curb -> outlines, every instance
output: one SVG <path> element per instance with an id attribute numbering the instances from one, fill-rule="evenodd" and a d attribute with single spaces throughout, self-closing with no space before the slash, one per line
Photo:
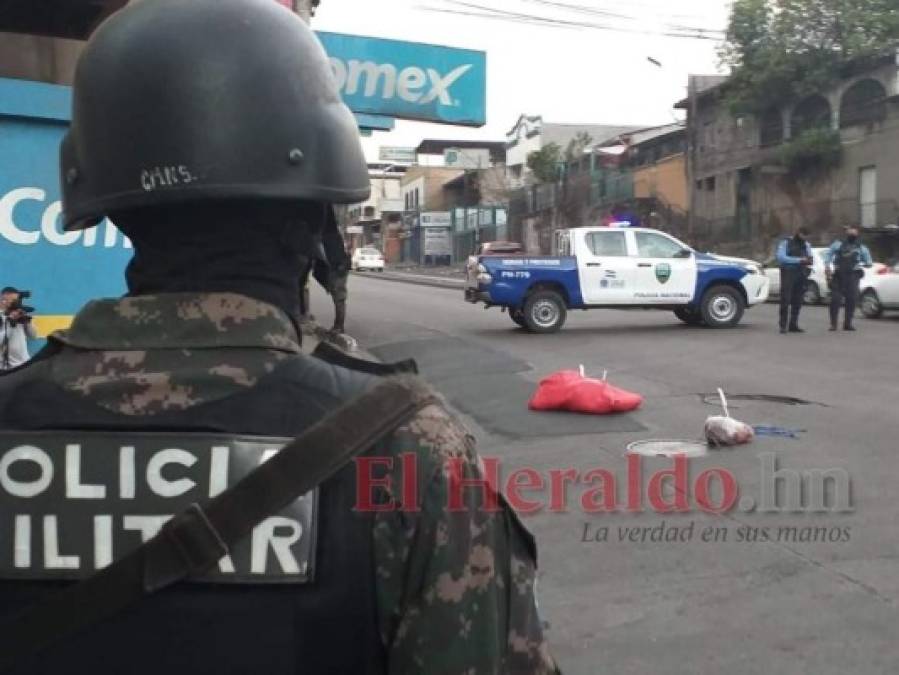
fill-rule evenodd
<path id="1" fill-rule="evenodd" d="M 463 290 L 465 285 L 465 281 L 461 279 L 454 279 L 448 278 L 444 280 L 436 277 L 431 277 L 408 274 L 385 272 L 377 273 L 352 271 L 351 274 L 361 277 L 377 279 L 394 282 L 448 289 L 455 290 Z"/>

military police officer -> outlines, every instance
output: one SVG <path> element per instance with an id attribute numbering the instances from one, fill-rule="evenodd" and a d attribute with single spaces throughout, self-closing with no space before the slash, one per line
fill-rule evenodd
<path id="1" fill-rule="evenodd" d="M 322 249 L 324 253 L 324 259 L 317 259 L 313 265 L 313 275 L 327 291 L 331 297 L 334 307 L 334 321 L 331 329 L 331 333 L 344 334 L 345 326 L 348 291 L 347 287 L 351 261 L 346 251 L 345 243 L 338 229 L 334 212 L 330 209 L 322 236 Z"/>
<path id="2" fill-rule="evenodd" d="M 36 461 L 41 474 L 10 473 L 9 485 L 29 487 L 3 493 L 3 523 L 16 519 L 16 547 L 0 550 L 0 611 L 7 620 L 58 591 L 59 583 L 119 555 L 109 534 L 114 526 L 150 531 L 160 516 L 144 515 L 138 525 L 91 509 L 140 508 L 150 499 L 195 492 L 210 496 L 227 487 L 220 451 L 260 438 L 297 436 L 336 407 L 371 387 L 374 378 L 303 355 L 299 343 L 299 258 L 309 255 L 310 233 L 319 233 L 335 203 L 360 203 L 370 194 L 367 173 L 353 117 L 340 100 L 326 56 L 310 29 L 292 13 L 271 0 L 143 0 L 131 3 L 100 26 L 85 48 L 76 72 L 72 125 L 61 151 L 65 228 L 90 228 L 109 216 L 133 242 L 135 254 L 126 272 L 128 296 L 90 302 L 31 364 L 0 379 L 0 430 L 30 435 L 32 446 L 18 445 L 14 459 Z M 459 509 L 448 510 L 447 460 L 453 459 L 470 482 L 484 478 L 478 456 L 467 430 L 437 400 L 426 405 L 375 450 L 388 476 L 368 483 L 352 463 L 321 485 L 307 527 L 254 539 L 253 564 L 242 575 L 237 557 L 219 562 L 225 580 L 179 583 L 21 664 L 17 673 L 177 673 L 556 673 L 543 636 L 534 598 L 535 554 L 532 540 L 508 508 L 486 509 L 487 491 L 467 490 Z M 52 474 L 43 447 L 56 443 L 67 462 L 59 481 L 41 482 L 41 499 L 57 489 L 58 500 L 42 517 L 30 487 Z M 72 436 L 84 433 L 117 449 L 104 463 L 86 465 Z M 95 547 L 72 536 L 61 516 L 92 518 Z M 146 433 L 158 449 L 144 466 L 131 436 Z M 372 508 L 357 510 L 359 481 L 374 488 Z M 198 435 L 207 434 L 212 454 L 184 451 Z M 297 565 L 290 547 L 297 538 L 308 543 L 307 560 Z M 121 467 L 108 485 L 97 478 L 110 466 Z M 266 555 L 291 575 L 264 565 Z"/>

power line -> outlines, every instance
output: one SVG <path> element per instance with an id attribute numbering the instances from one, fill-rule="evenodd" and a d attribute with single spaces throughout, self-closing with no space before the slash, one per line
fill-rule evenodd
<path id="1" fill-rule="evenodd" d="M 426 11 L 490 19 L 516 23 L 525 23 L 547 27 L 576 29 L 587 29 L 634 34 L 649 35 L 658 35 L 675 38 L 709 40 L 717 41 L 721 39 L 711 35 L 704 29 L 692 29 L 688 31 L 643 30 L 597 23 L 568 20 L 518 12 L 499 10 L 486 6 L 459 0 L 445 0 L 449 3 L 466 9 L 457 10 L 428 6 L 418 6 L 418 8 Z"/>
<path id="2" fill-rule="evenodd" d="M 633 14 L 624 14 L 617 11 L 612 11 L 582 4 L 572 4 L 555 0 L 519 0 L 523 2 L 557 8 L 571 12 L 637 22 L 644 21 L 646 17 L 640 17 Z M 720 33 L 723 39 L 725 31 L 718 29 L 712 29 L 682 24 L 668 24 L 669 27 L 681 30 L 691 30 L 704 31 L 712 33 Z M 701 18 L 684 15 L 667 15 L 663 13 L 655 13 L 655 18 L 674 19 Z"/>
<path id="3" fill-rule="evenodd" d="M 448 4 L 455 5 L 477 10 L 486 11 L 499 15 L 513 16 L 518 19 L 527 19 L 554 24 L 558 23 L 563 25 L 640 34 L 658 34 L 676 37 L 694 37 L 690 35 L 682 35 L 682 33 L 695 33 L 700 36 L 709 33 L 720 33 L 720 37 L 710 37 L 706 39 L 723 39 L 724 35 L 723 31 L 714 31 L 710 29 L 695 27 L 678 27 L 673 29 L 676 33 L 661 31 L 653 31 L 641 30 L 605 23 L 601 24 L 532 14 L 495 9 L 491 7 L 461 0 L 443 0 Z M 552 0 L 523 0 L 560 7 L 596 14 L 598 10 L 580 5 L 573 5 Z M 637 17 L 619 14 L 619 16 L 631 21 L 638 21 Z"/>

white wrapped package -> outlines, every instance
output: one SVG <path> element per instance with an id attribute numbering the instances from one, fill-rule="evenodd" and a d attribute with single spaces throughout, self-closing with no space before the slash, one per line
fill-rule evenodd
<path id="1" fill-rule="evenodd" d="M 704 431 L 707 442 L 714 447 L 730 446 L 746 444 L 752 441 L 754 437 L 754 429 L 749 425 L 730 417 L 726 399 L 723 390 L 718 390 L 725 416 L 708 416 L 704 426 Z"/>
<path id="2" fill-rule="evenodd" d="M 751 442 L 754 437 L 754 432 L 751 426 L 729 417 L 721 416 L 712 416 L 706 419 L 704 430 L 706 439 L 709 444 L 717 447 L 739 445 Z"/>

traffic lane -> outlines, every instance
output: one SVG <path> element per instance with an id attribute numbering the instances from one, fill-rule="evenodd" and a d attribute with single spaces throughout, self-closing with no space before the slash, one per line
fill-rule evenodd
<path id="1" fill-rule="evenodd" d="M 809 331 L 803 335 L 780 335 L 777 329 L 777 306 L 763 305 L 748 310 L 741 325 L 732 330 L 712 330 L 686 326 L 665 310 L 598 310 L 570 312 L 567 325 L 558 334 L 534 335 L 516 327 L 498 308 L 487 310 L 464 302 L 459 291 L 355 277 L 351 281 L 347 328 L 369 346 L 439 335 L 458 336 L 493 349 L 501 349 L 532 364 L 535 379 L 555 369 L 583 364 L 593 375 L 608 370 L 618 383 L 620 376 L 669 395 L 708 390 L 731 383 L 764 391 L 775 383 L 782 394 L 815 400 L 823 393 L 837 392 L 833 381 L 864 382 L 849 402 L 864 408 L 896 390 L 895 377 L 886 366 L 897 363 L 894 347 L 899 318 L 892 315 L 878 321 L 857 319 L 858 333 L 828 333 L 829 320 L 826 307 L 806 307 L 801 322 Z"/>
<path id="2" fill-rule="evenodd" d="M 537 369 L 529 375 L 534 379 L 554 368 L 584 361 L 592 373 L 612 365 L 612 379 L 648 395 L 639 417 L 648 432 L 515 440 L 479 433 L 482 453 L 500 457 L 508 471 L 524 465 L 545 473 L 554 468 L 570 467 L 582 473 L 599 466 L 625 477 L 624 447 L 637 437 L 697 437 L 705 416 L 714 411 L 695 395 L 724 383 L 731 392 L 810 394 L 830 407 L 735 402 L 734 414 L 750 421 L 809 430 L 797 440 L 759 439 L 753 445 L 696 462 L 694 473 L 716 464 L 733 472 L 747 495 L 759 495 L 759 456 L 773 451 L 786 468 L 845 467 L 852 477 L 859 506 L 854 514 L 814 519 L 804 513 L 787 516 L 736 513 L 726 520 L 693 512 L 679 518 L 703 526 L 724 524 L 734 537 L 738 528 L 825 522 L 853 528 L 849 545 L 799 543 L 664 544 L 584 541 L 583 527 L 597 522 L 579 511 L 576 493 L 568 501 L 568 513 L 540 513 L 528 520 L 541 545 L 541 606 L 550 623 L 551 643 L 567 672 L 596 673 L 597 664 L 608 664 L 617 672 L 647 672 L 665 663 L 665 672 L 704 672 L 726 668 L 734 672 L 800 672 L 813 663 L 819 672 L 882 672 L 883 659 L 897 656 L 891 633 L 899 591 L 891 564 L 897 556 L 897 513 L 890 497 L 896 464 L 889 421 L 883 419 L 883 400 L 867 393 L 887 386 L 893 376 L 882 362 L 871 363 L 889 342 L 896 323 L 861 322 L 859 334 L 828 334 L 825 308 L 808 308 L 804 318 L 810 334 L 782 336 L 776 332 L 776 308 L 757 308 L 748 313 L 746 326 L 729 332 L 685 328 L 664 313 L 598 311 L 573 315 L 570 326 L 557 335 L 537 336 L 506 328 L 508 318 L 464 304 L 456 293 L 379 282 L 354 289 L 358 310 L 350 309 L 351 329 L 374 340 L 393 340 L 395 335 L 425 340 L 448 333 L 526 357 Z M 618 527 L 656 526 L 675 517 L 648 512 L 601 516 L 615 539 Z"/>

